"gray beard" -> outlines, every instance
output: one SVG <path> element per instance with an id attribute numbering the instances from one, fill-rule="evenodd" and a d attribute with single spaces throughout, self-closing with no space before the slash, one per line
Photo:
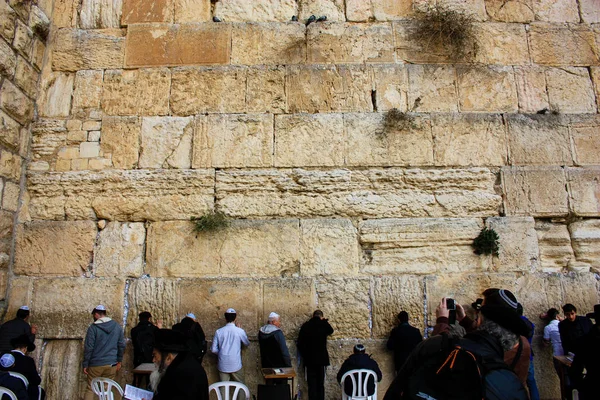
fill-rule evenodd
<path id="1" fill-rule="evenodd" d="M 164 376 L 165 370 L 162 371 L 156 370 L 151 373 L 149 378 L 150 382 L 150 387 L 153 392 L 156 392 L 158 386 L 163 376 Z"/>

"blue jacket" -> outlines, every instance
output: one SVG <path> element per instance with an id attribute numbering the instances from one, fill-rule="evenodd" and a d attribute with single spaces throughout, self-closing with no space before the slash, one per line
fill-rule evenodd
<path id="1" fill-rule="evenodd" d="M 122 327 L 109 317 L 103 317 L 91 324 L 87 331 L 84 346 L 84 353 L 83 368 L 91 367 L 111 365 L 122 361 L 125 344 Z"/>

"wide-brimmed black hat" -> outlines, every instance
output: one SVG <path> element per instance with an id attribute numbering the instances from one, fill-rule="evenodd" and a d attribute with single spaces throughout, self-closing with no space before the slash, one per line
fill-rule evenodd
<path id="1" fill-rule="evenodd" d="M 36 348 L 35 344 L 34 344 L 26 334 L 23 334 L 19 336 L 10 340 L 10 343 L 13 348 L 23 347 L 26 346 L 28 352 L 33 352 Z"/>
<path id="2" fill-rule="evenodd" d="M 595 306 L 594 304 L 594 312 L 586 314 L 587 319 L 588 318 L 595 319 L 596 323 L 599 324 L 600 324 L 600 304 L 596 304 Z"/>
<path id="3" fill-rule="evenodd" d="M 171 352 L 175 353 L 184 352 L 190 350 L 186 343 L 186 338 L 184 334 L 178 331 L 175 331 L 171 329 L 159 329 L 155 332 L 154 341 L 154 347 L 159 350 L 163 352 Z"/>
<path id="4" fill-rule="evenodd" d="M 495 322 L 499 325 L 518 335 L 528 337 L 530 333 L 530 329 L 522 318 L 518 315 L 517 311 L 518 303 L 516 298 L 513 293 L 508 290 L 493 288 L 484 291 L 484 303 L 480 310 L 484 317 L 489 319 Z"/>

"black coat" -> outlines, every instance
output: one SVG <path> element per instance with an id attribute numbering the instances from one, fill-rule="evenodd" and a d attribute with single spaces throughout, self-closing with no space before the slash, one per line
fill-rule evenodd
<path id="1" fill-rule="evenodd" d="M 577 316 L 574 322 L 565 319 L 559 323 L 559 331 L 565 356 L 570 352 L 575 353 L 577 346 L 577 342 L 590 331 L 593 325 L 592 321 L 588 317 Z"/>
<path id="2" fill-rule="evenodd" d="M 18 318 L 5 322 L 0 328 L 0 354 L 10 352 L 13 348 L 10 342 L 13 339 L 25 333 L 29 338 L 31 342 L 35 342 L 35 335 L 32 334 L 30 325 L 25 320 Z"/>
<path id="3" fill-rule="evenodd" d="M 412 351 L 423 339 L 421 332 L 416 328 L 411 326 L 408 322 L 404 322 L 393 329 L 387 342 L 387 348 L 394 352 L 395 371 L 399 371 L 406 360 Z"/>
<path id="4" fill-rule="evenodd" d="M 24 383 L 21 379 L 10 376 L 8 372 L 2 371 L 0 373 L 0 386 L 4 387 L 12 391 L 16 395 L 18 400 L 29 400 L 26 388 Z M 8 400 L 8 396 L 2 396 L 2 400 Z"/>
<path id="5" fill-rule="evenodd" d="M 382 378 L 382 373 L 377 363 L 370 355 L 362 353 L 363 354 L 353 354 L 346 359 L 340 369 L 337 375 L 337 380 L 341 383 L 342 376 L 348 371 L 356 369 L 368 369 L 373 371 L 377 374 L 378 383 Z M 344 390 L 347 395 L 352 395 L 352 381 L 348 377 L 344 383 Z M 375 385 L 372 378 L 368 380 L 367 389 L 369 395 L 374 393 Z"/>
<path id="6" fill-rule="evenodd" d="M 201 364 L 190 352 L 180 353 L 177 356 L 167 368 L 164 375 L 160 381 L 157 389 L 153 398 L 155 400 L 209 400 L 208 389 L 209 386 L 206 373 Z"/>
<path id="7" fill-rule="evenodd" d="M 298 349 L 303 359 L 304 365 L 308 367 L 319 366 L 326 366 L 330 365 L 329 357 L 327 349 L 327 336 L 331 335 L 334 331 L 327 319 L 322 319 L 318 317 L 314 317 L 303 324 L 299 332 L 297 343 Z"/>
<path id="8" fill-rule="evenodd" d="M 14 364 L 10 369 L 5 369 L 0 366 L 0 370 L 16 372 L 25 376 L 29 382 L 29 386 L 27 390 L 30 400 L 38 400 L 39 390 L 38 386 L 41 384 L 41 379 L 34 362 L 33 358 L 25 355 L 18 351 L 13 351 L 9 354 L 12 354 L 15 360 Z"/>
<path id="9" fill-rule="evenodd" d="M 154 344 L 154 334 L 159 328 L 148 321 L 140 321 L 138 325 L 131 330 L 131 335 L 134 351 L 134 366 L 137 366 L 143 363 L 151 363 L 153 359 L 152 355 Z"/>
<path id="10" fill-rule="evenodd" d="M 192 354 L 201 362 L 207 350 L 207 343 L 204 331 L 199 323 L 188 317 L 184 317 L 180 323 L 173 325 L 172 329 L 180 332 L 184 334 L 186 338 L 186 343 Z"/>
<path id="11" fill-rule="evenodd" d="M 585 400 L 597 399 L 599 387 L 597 382 L 600 382 L 600 325 L 596 324 L 587 335 L 580 339 L 571 368 L 568 370 L 575 386 L 580 390 L 580 399 Z M 585 378 L 581 379 L 584 367 L 587 372 Z"/>

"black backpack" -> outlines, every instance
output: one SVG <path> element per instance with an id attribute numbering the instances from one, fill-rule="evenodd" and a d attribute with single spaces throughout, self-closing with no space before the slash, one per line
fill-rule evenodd
<path id="1" fill-rule="evenodd" d="M 401 392 L 400 399 L 421 400 L 527 400 L 528 396 L 525 389 L 511 368 L 500 358 L 496 356 L 490 356 L 490 352 L 483 349 L 483 344 L 465 338 L 457 341 L 449 338 L 444 334 L 439 352 L 423 361 L 411 376 L 407 378 Z"/>

